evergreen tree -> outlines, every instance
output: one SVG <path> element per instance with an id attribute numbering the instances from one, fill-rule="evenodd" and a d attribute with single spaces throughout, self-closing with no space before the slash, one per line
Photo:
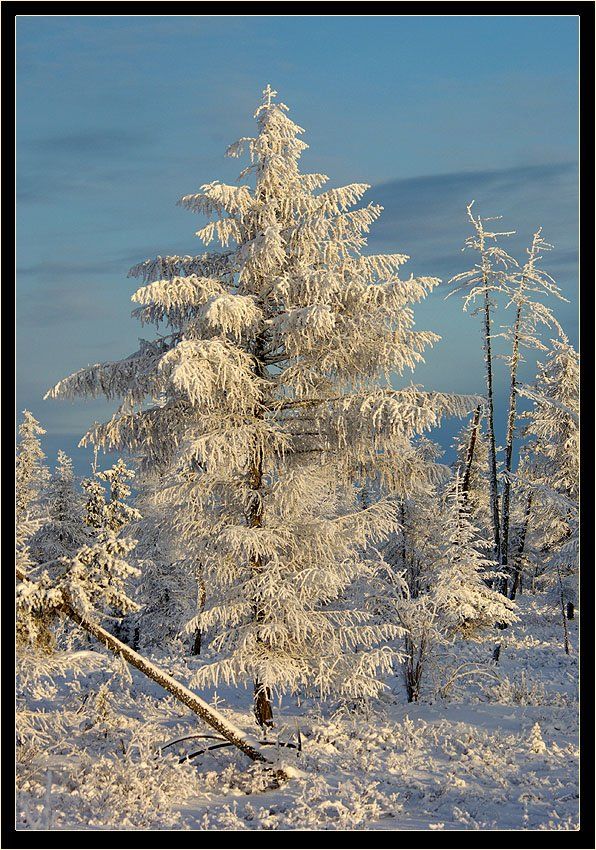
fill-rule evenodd
<path id="1" fill-rule="evenodd" d="M 200 589 L 197 585 L 197 578 L 189 567 L 189 561 L 184 556 L 185 546 L 177 544 L 176 531 L 169 519 L 167 512 L 159 508 L 152 495 L 157 488 L 157 482 L 145 481 L 135 502 L 143 518 L 134 525 L 134 532 L 140 539 L 135 551 L 137 564 L 141 571 L 137 599 L 141 608 L 132 623 L 133 643 L 144 649 L 165 650 L 173 646 L 180 638 L 184 631 L 184 626 L 197 612 L 196 600 Z"/>
<path id="2" fill-rule="evenodd" d="M 359 511 L 353 481 L 407 470 L 412 436 L 436 425 L 445 414 L 465 415 L 476 399 L 425 392 L 416 387 L 392 390 L 390 377 L 415 367 L 437 335 L 415 329 L 411 307 L 439 283 L 433 278 L 398 278 L 406 255 L 363 255 L 367 232 L 382 210 L 377 204 L 352 209 L 368 188 L 364 183 L 321 192 L 326 176 L 299 172 L 303 133 L 268 86 L 256 114 L 257 135 L 232 145 L 227 153 L 237 157 L 247 148 L 251 161 L 240 177 L 254 177 L 254 185 L 227 186 L 215 181 L 180 199 L 185 209 L 215 217 L 196 234 L 208 245 L 216 238 L 225 250 L 193 257 L 157 257 L 130 270 L 146 282 L 132 297 L 140 306 L 135 313 L 143 323 L 169 325 L 170 333 L 141 343 L 139 350 L 124 360 L 83 369 L 56 385 L 50 396 L 104 395 L 124 400 L 113 418 L 87 435 L 94 444 L 129 450 L 140 457 L 142 468 L 161 476 L 162 486 L 155 499 L 168 508 L 179 538 L 185 542 L 190 569 L 201 563 L 209 593 L 205 610 L 187 626 L 214 629 L 211 648 L 220 655 L 197 672 L 196 683 L 253 680 L 256 719 L 263 725 L 271 723 L 273 692 L 311 688 L 322 694 L 371 695 L 380 689 L 379 673 L 390 669 L 392 651 L 385 645 L 398 629 L 370 624 L 364 611 L 342 609 L 337 603 L 352 582 L 371 569 L 361 554 L 366 545 L 386 538 L 396 524 L 394 506 L 385 497 Z"/>
<path id="3" fill-rule="evenodd" d="M 82 570 L 86 567 L 99 577 L 101 570 L 105 570 L 104 582 L 116 582 L 115 592 L 124 594 L 122 604 L 113 606 L 121 611 L 124 616 L 138 611 L 139 605 L 127 596 L 136 593 L 131 581 L 142 574 L 137 566 L 132 565 L 128 556 L 136 548 L 137 542 L 135 538 L 123 536 L 124 532 L 129 532 L 132 525 L 141 519 L 140 512 L 126 502 L 132 492 L 128 482 L 136 477 L 134 471 L 126 466 L 121 457 L 110 469 L 95 472 L 92 478 L 84 479 L 82 485 L 86 495 L 84 521 L 89 530 L 90 542 L 88 547 L 79 551 L 70 569 Z M 131 638 L 130 633 L 134 623 L 119 616 L 112 629 L 120 639 Z"/>
<path id="4" fill-rule="evenodd" d="M 532 408 L 525 416 L 527 423 L 524 434 L 529 438 L 526 461 L 518 478 L 520 486 L 531 500 L 532 509 L 528 519 L 540 563 L 550 562 L 554 575 L 549 576 L 560 593 L 562 606 L 576 601 L 579 512 L 579 355 L 570 344 L 566 336 L 562 335 L 559 339 L 552 341 L 552 347 L 543 364 L 539 364 L 539 371 L 533 387 L 521 387 L 519 391 L 533 402 Z"/>
<path id="5" fill-rule="evenodd" d="M 98 531 L 110 531 L 116 533 L 131 523 L 137 521 L 141 518 L 140 512 L 125 501 L 130 497 L 132 491 L 127 482 L 135 478 L 134 470 L 127 467 L 124 461 L 120 458 L 111 468 L 103 471 L 95 472 L 94 478 L 83 480 L 83 488 L 87 495 L 85 507 L 85 522 L 89 527 Z M 106 493 L 106 487 L 100 482 L 107 482 L 109 493 Z"/>
<path id="6" fill-rule="evenodd" d="M 45 502 L 46 520 L 31 541 L 31 552 L 34 559 L 39 564 L 57 560 L 64 556 L 70 555 L 86 542 L 88 537 L 83 519 L 83 506 L 81 493 L 77 491 L 71 459 L 60 449 L 57 458 L 57 465 L 48 485 Z"/>
<path id="7" fill-rule="evenodd" d="M 18 430 L 19 438 L 16 454 L 15 483 L 16 499 L 16 513 L 17 523 L 27 519 L 39 518 L 43 493 L 49 477 L 47 469 L 43 463 L 45 456 L 42 450 L 39 437 L 46 433 L 39 423 L 27 409 L 23 413 L 23 420 Z"/>
<path id="8" fill-rule="evenodd" d="M 487 540 L 482 538 L 470 519 L 469 512 L 461 492 L 459 477 L 457 475 L 446 496 L 443 514 L 444 533 L 440 564 L 436 572 L 432 594 L 439 618 L 441 632 L 448 637 L 463 637 L 469 639 L 481 639 L 487 631 L 499 624 L 507 625 L 517 620 L 514 604 L 506 596 L 488 587 L 486 579 L 494 578 L 498 565 L 483 554 L 491 547 Z"/>

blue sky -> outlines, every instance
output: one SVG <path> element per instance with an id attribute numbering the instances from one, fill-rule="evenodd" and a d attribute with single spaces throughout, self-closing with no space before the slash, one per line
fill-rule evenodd
<path id="1" fill-rule="evenodd" d="M 42 401 L 43 392 L 59 378 L 89 363 L 122 357 L 135 349 L 141 329 L 130 317 L 133 282 L 125 277 L 130 265 L 158 253 L 200 253 L 197 219 L 174 205 L 178 197 L 211 180 L 235 181 L 239 162 L 223 157 L 228 143 L 253 131 L 252 116 L 261 90 L 269 81 L 307 132 L 304 169 L 328 173 L 332 185 L 361 180 L 373 184 L 368 197 L 383 204 L 386 211 L 370 235 L 370 250 L 408 252 L 411 272 L 449 278 L 471 262 L 460 249 L 467 232 L 465 204 L 475 198 L 478 213 L 504 216 L 504 228 L 518 231 L 507 247 L 519 257 L 538 224 L 555 247 L 546 264 L 570 300 L 557 313 L 572 341 L 577 344 L 577 104 L 578 19 L 574 16 L 251 16 L 17 16 L 17 412 L 27 407 L 47 426 L 50 460 L 61 445 L 71 452 L 87 426 L 111 413 L 107 403 Z M 483 391 L 478 321 L 463 314 L 458 299 L 444 300 L 444 286 L 415 311 L 418 325 L 440 333 L 443 339 L 412 378 L 430 389 Z M 501 368 L 497 410 L 501 414 L 507 385 Z M 439 436 L 447 444 L 452 430 L 449 426 Z M 531 375 L 531 357 L 523 376 Z"/>

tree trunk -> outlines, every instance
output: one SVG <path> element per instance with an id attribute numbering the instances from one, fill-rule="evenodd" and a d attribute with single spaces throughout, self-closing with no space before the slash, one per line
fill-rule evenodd
<path id="1" fill-rule="evenodd" d="M 563 628 L 564 638 L 564 646 L 565 652 L 568 656 L 570 652 L 569 634 L 567 625 L 566 608 L 564 598 L 563 584 L 560 570 L 557 566 L 557 575 L 559 587 L 559 597 Z"/>
<path id="2" fill-rule="evenodd" d="M 518 591 L 521 592 L 522 571 L 521 563 L 525 547 L 525 542 L 531 513 L 532 499 L 531 491 L 528 495 L 524 517 L 524 523 L 522 529 L 514 563 L 513 564 L 513 579 L 510 596 L 510 600 L 514 600 Z"/>
<path id="3" fill-rule="evenodd" d="M 493 529 L 494 551 L 494 559 L 497 564 L 501 565 L 501 551 L 497 469 L 496 452 L 496 443 L 494 423 L 494 398 L 492 364 L 491 325 L 489 290 L 485 288 L 484 316 L 484 342 L 487 392 L 487 425 L 489 450 L 490 501 Z M 489 286 L 485 272 L 484 279 L 485 287 Z"/>
<path id="4" fill-rule="evenodd" d="M 512 468 L 513 447 L 515 430 L 517 383 L 517 370 L 519 359 L 519 336 L 521 317 L 521 305 L 518 305 L 514 324 L 512 349 L 509 406 L 507 422 L 505 453 L 505 471 L 503 487 L 502 510 L 501 557 L 501 566 L 505 575 L 501 581 L 501 592 L 507 595 L 509 551 L 510 508 L 511 486 L 510 475 Z"/>
<path id="5" fill-rule="evenodd" d="M 273 721 L 272 698 L 270 689 L 255 681 L 254 686 L 254 711 L 257 722 L 263 729 L 273 725 Z"/>
<path id="6" fill-rule="evenodd" d="M 480 404 L 475 410 L 470 434 L 470 438 L 467 450 L 465 469 L 462 484 L 462 495 L 465 502 L 468 501 L 470 481 L 475 449 L 479 430 L 481 408 Z"/>
<path id="7" fill-rule="evenodd" d="M 261 448 L 256 445 L 250 473 L 250 489 L 254 491 L 255 497 L 250 504 L 246 516 L 248 525 L 252 528 L 261 527 L 263 523 L 263 502 L 261 494 L 263 483 L 263 454 Z M 270 688 L 255 678 L 253 689 L 253 711 L 258 724 L 264 729 L 273 725 L 273 713 Z M 262 379 L 266 374 L 266 368 L 263 362 L 263 354 L 264 342 L 262 334 L 257 340 L 254 354 L 256 361 L 256 372 Z M 251 560 L 251 567 L 256 572 L 261 572 L 266 568 L 261 557 L 257 556 Z M 254 616 L 257 623 L 262 622 L 263 616 L 256 602 L 254 608 Z"/>
<path id="8" fill-rule="evenodd" d="M 200 628 L 197 628 L 194 633 L 191 654 L 196 656 L 201 654 L 202 638 L 202 632 Z"/>
<path id="9" fill-rule="evenodd" d="M 494 422 L 494 393 L 493 384 L 491 330 L 490 299 L 488 289 L 485 289 L 484 318 L 485 355 L 487 394 L 488 420 L 489 463 L 490 485 L 490 497 L 494 542 L 494 561 L 500 568 L 501 564 L 501 546 L 498 492 L 498 485 L 496 451 L 496 442 Z M 493 651 L 493 659 L 497 664 L 500 658 L 501 646 L 500 642 Z M 499 590 L 507 594 L 507 578 L 500 580 Z M 486 288 L 488 284 L 488 278 L 484 272 L 484 283 Z M 504 628 L 504 624 L 498 624 L 498 628 Z"/>
<path id="10" fill-rule="evenodd" d="M 159 685 L 201 718 L 228 741 L 247 755 L 251 760 L 271 764 L 270 760 L 260 751 L 258 742 L 247 735 L 207 703 L 175 679 L 106 631 L 103 627 L 81 615 L 72 607 L 69 601 L 65 601 L 60 608 L 61 612 L 78 625 L 113 653 L 121 657 L 150 679 Z M 17 566 L 16 577 L 21 581 L 25 581 L 28 576 Z M 282 771 L 276 773 L 279 779 L 288 777 Z"/>
<path id="11" fill-rule="evenodd" d="M 197 599 L 197 604 L 198 612 L 202 613 L 205 605 L 206 597 L 206 590 L 203 578 L 201 565 L 199 564 L 197 571 L 197 584 L 198 588 Z M 202 630 L 199 626 L 194 633 L 192 647 L 192 655 L 200 655 L 202 647 Z"/>

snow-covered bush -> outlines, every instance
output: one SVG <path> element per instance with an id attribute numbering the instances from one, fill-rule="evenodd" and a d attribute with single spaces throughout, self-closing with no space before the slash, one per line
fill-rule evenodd
<path id="1" fill-rule="evenodd" d="M 179 808 L 189 798 L 200 793 L 201 788 L 196 770 L 190 763 L 179 764 L 176 756 L 158 755 L 156 738 L 149 732 L 139 731 L 126 746 L 110 755 L 96 755 L 88 751 L 79 752 L 72 768 L 66 774 L 55 771 L 49 796 L 43 780 L 29 779 L 20 787 L 17 802 L 17 817 L 23 827 L 44 829 L 50 816 L 55 829 L 102 829 L 115 830 L 144 829 L 178 829 L 185 828 Z M 36 801 L 47 809 L 40 823 L 31 823 L 30 811 L 35 808 Z"/>

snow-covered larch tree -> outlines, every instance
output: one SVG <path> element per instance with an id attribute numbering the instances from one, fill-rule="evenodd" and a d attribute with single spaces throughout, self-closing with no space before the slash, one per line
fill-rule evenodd
<path id="1" fill-rule="evenodd" d="M 510 371 L 510 387 L 506 434 L 501 519 L 501 565 L 504 573 L 503 588 L 507 593 L 508 576 L 511 572 L 510 559 L 510 517 L 513 453 L 517 413 L 518 371 L 523 349 L 548 350 L 540 338 L 539 326 L 563 332 L 552 310 L 540 300 L 546 296 L 553 296 L 561 300 L 565 300 L 553 278 L 539 266 L 544 252 L 553 248 L 542 237 L 540 228 L 533 236 L 531 244 L 527 251 L 528 259 L 519 271 L 513 271 L 506 279 L 506 288 L 509 299 L 508 307 L 512 307 L 515 312 L 513 324 L 505 330 L 505 335 L 511 343 L 511 352 L 507 359 Z"/>
<path id="2" fill-rule="evenodd" d="M 162 651 L 172 648 L 184 634 L 184 626 L 203 606 L 197 604 L 197 596 L 203 599 L 204 589 L 191 568 L 190 559 L 184 556 L 185 548 L 184 541 L 179 543 L 177 533 L 164 506 L 155 503 L 154 494 L 159 488 L 159 482 L 151 480 L 146 476 L 135 502 L 142 516 L 141 520 L 133 525 L 133 534 L 139 540 L 135 553 L 136 562 L 141 571 L 137 597 L 140 608 L 132 625 L 133 644 L 142 648 Z M 193 646 L 199 639 L 193 636 Z"/>
<path id="3" fill-rule="evenodd" d="M 513 235 L 513 231 L 498 232 L 486 228 L 486 223 L 497 220 L 501 217 L 484 218 L 472 212 L 473 200 L 467 207 L 468 217 L 474 232 L 466 238 L 463 251 L 468 249 L 478 254 L 478 262 L 469 270 L 454 276 L 450 282 L 458 284 L 447 297 L 455 292 L 464 291 L 464 311 L 479 301 L 479 305 L 473 311 L 472 315 L 481 314 L 485 368 L 486 392 L 486 413 L 489 459 L 489 472 L 494 558 L 497 563 L 501 563 L 501 526 L 499 512 L 499 497 L 494 408 L 493 316 L 496 294 L 504 292 L 508 272 L 519 264 L 498 244 L 501 237 Z"/>
<path id="4" fill-rule="evenodd" d="M 199 669 L 194 684 L 253 681 L 255 717 L 262 726 L 272 723 L 272 694 L 309 688 L 323 695 L 367 696 L 379 692 L 379 675 L 389 670 L 393 652 L 387 643 L 398 631 L 393 625 L 372 625 L 364 611 L 342 609 L 337 602 L 354 580 L 377 566 L 361 555 L 367 544 L 386 538 L 396 525 L 395 507 L 385 497 L 359 511 L 353 481 L 374 478 L 377 470 L 399 470 L 403 457 L 411 457 L 411 437 L 437 424 L 444 415 L 466 415 L 478 399 L 423 391 L 415 386 L 394 390 L 390 378 L 416 366 L 437 335 L 414 329 L 412 306 L 436 286 L 438 279 L 398 276 L 406 255 L 365 255 L 366 235 L 382 209 L 374 203 L 354 208 L 369 186 L 360 183 L 321 192 L 326 176 L 299 171 L 303 132 L 268 85 L 256 114 L 257 134 L 231 145 L 227 153 L 235 158 L 247 149 L 251 160 L 240 176 L 252 182 L 234 186 L 212 181 L 179 201 L 188 210 L 214 218 L 197 232 L 207 246 L 216 238 L 224 250 L 195 256 L 159 256 L 130 270 L 145 283 L 133 296 L 141 323 L 169 326 L 169 332 L 140 344 L 139 350 L 124 360 L 85 368 L 54 386 L 51 397 L 98 396 L 123 399 L 113 419 L 88 433 L 89 441 L 137 454 L 142 468 L 160 473 L 163 484 L 157 498 L 167 509 L 192 566 L 201 563 L 209 596 L 204 611 L 187 627 L 211 629 L 213 660 Z"/>
<path id="5" fill-rule="evenodd" d="M 403 583 L 403 592 L 397 602 L 397 615 L 399 623 L 404 629 L 404 654 L 402 666 L 408 702 L 417 701 L 421 692 L 423 677 L 427 669 L 431 652 L 438 637 L 435 606 L 431 595 L 441 551 L 441 540 L 444 532 L 441 514 L 439 490 L 434 486 L 409 498 L 399 499 L 399 531 L 390 538 L 383 552 L 385 559 L 393 566 Z M 400 591 L 400 584 L 396 581 L 396 590 Z"/>

